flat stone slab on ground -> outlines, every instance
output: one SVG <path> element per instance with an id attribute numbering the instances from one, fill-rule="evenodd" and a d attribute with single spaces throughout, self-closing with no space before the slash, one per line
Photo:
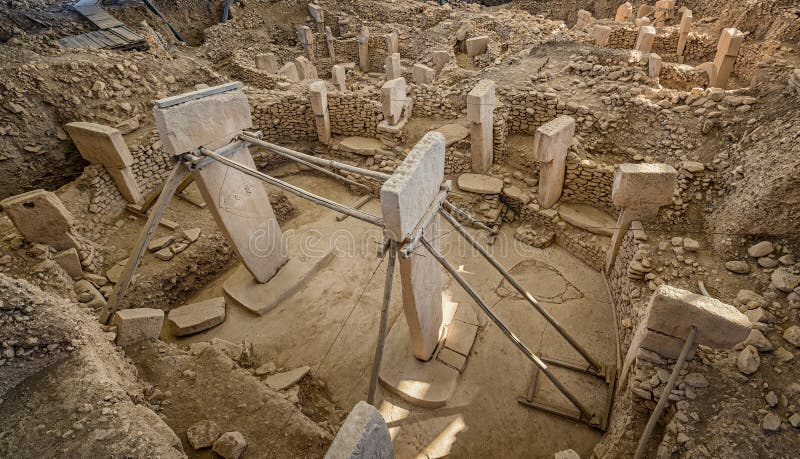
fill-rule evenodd
<path id="1" fill-rule="evenodd" d="M 563 203 L 558 207 L 558 212 L 561 219 L 578 228 L 597 234 L 609 236 L 613 235 L 617 220 L 602 210 L 585 204 L 575 203 Z"/>
<path id="2" fill-rule="evenodd" d="M 277 391 L 285 389 L 299 382 L 302 378 L 306 376 L 310 370 L 309 366 L 304 366 L 289 371 L 272 375 L 265 379 L 265 383 L 272 389 Z"/>
<path id="3" fill-rule="evenodd" d="M 291 257 L 270 280 L 264 284 L 256 282 L 250 273 L 243 265 L 239 265 L 235 271 L 223 284 L 223 289 L 228 296 L 240 305 L 254 313 L 262 315 L 271 310 L 304 286 L 308 279 L 330 262 L 334 256 L 332 251 L 320 257 L 307 257 L 304 262 L 297 257 Z"/>
<path id="4" fill-rule="evenodd" d="M 168 315 L 168 322 L 172 333 L 178 336 L 183 336 L 200 332 L 206 330 L 222 323 L 225 319 L 226 310 L 224 297 L 219 297 L 196 303 L 185 305 L 171 310 Z"/>
<path id="5" fill-rule="evenodd" d="M 373 156 L 385 148 L 379 139 L 373 138 L 354 136 L 342 138 L 337 144 L 336 149 L 360 155 L 369 156 Z"/>
<path id="6" fill-rule="evenodd" d="M 445 146 L 448 147 L 455 143 L 468 137 L 469 135 L 469 129 L 466 127 L 459 124 L 449 124 L 438 127 L 434 130 L 443 134 L 445 138 Z"/>
<path id="7" fill-rule="evenodd" d="M 504 184 L 502 180 L 491 176 L 479 174 L 466 173 L 459 176 L 457 180 L 458 187 L 463 191 L 466 191 L 481 194 L 498 194 L 502 191 Z"/>

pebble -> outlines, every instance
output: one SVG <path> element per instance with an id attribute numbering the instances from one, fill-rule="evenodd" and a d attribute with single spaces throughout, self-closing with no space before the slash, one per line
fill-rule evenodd
<path id="1" fill-rule="evenodd" d="M 238 431 L 224 433 L 214 442 L 213 451 L 225 459 L 237 459 L 240 457 L 247 446 L 247 442 L 242 434 Z"/>
<path id="2" fill-rule="evenodd" d="M 779 416 L 773 413 L 769 413 L 762 419 L 762 428 L 766 431 L 774 432 L 779 430 L 780 428 L 781 421 Z"/>
<path id="3" fill-rule="evenodd" d="M 748 345 L 738 355 L 736 362 L 736 366 L 741 373 L 748 375 L 755 373 L 760 366 L 761 360 L 757 350 L 754 346 Z"/>
<path id="4" fill-rule="evenodd" d="M 800 348 L 800 326 L 794 325 L 784 330 L 783 334 L 783 338 L 788 342 L 794 346 Z"/>
<path id="5" fill-rule="evenodd" d="M 774 251 L 774 247 L 772 243 L 768 241 L 762 241 L 753 245 L 748 248 L 748 253 L 751 257 L 758 258 L 763 257 L 770 254 Z"/>
<path id="6" fill-rule="evenodd" d="M 724 264 L 725 268 L 729 271 L 739 274 L 747 274 L 751 272 L 751 269 L 749 265 L 746 261 L 738 260 L 732 260 L 734 261 L 729 261 Z"/>

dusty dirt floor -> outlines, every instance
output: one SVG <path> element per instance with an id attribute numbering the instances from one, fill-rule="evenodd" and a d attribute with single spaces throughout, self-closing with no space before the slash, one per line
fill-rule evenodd
<path id="1" fill-rule="evenodd" d="M 308 365 L 314 375 L 324 380 L 337 406 L 348 407 L 365 398 L 377 334 L 386 264 L 376 257 L 381 234 L 369 225 L 351 218 L 336 223 L 336 213 L 293 196 L 289 198 L 301 213 L 282 229 L 290 235 L 290 253 L 296 254 L 301 241 L 319 240 L 311 249 L 331 246 L 337 256 L 310 280 L 306 286 L 275 309 L 260 317 L 229 301 L 225 323 L 211 330 L 174 341 L 180 346 L 221 338 L 236 343 L 250 339 L 260 362 L 273 361 L 278 368 L 290 369 Z M 518 405 L 516 399 L 527 391 L 533 366 L 484 315 L 481 329 L 453 399 L 442 409 L 420 409 L 380 388 L 378 395 L 380 411 L 386 416 L 399 458 L 434 457 L 451 454 L 461 457 L 551 457 L 554 452 L 570 448 L 588 456 L 601 433 L 582 425 Z M 514 229 L 505 227 L 493 247 L 494 255 L 523 283 L 561 323 L 603 362 L 617 363 L 611 306 L 601 276 L 556 245 L 544 250 L 525 246 L 513 238 Z M 489 264 L 471 254 L 458 235 L 443 223 L 440 228 L 443 252 L 491 307 L 535 353 L 580 362 L 579 356 L 523 299 L 516 297 Z M 291 177 L 288 181 L 340 202 L 349 203 L 357 198 L 335 180 L 309 175 Z M 577 383 L 577 394 L 599 407 L 605 398 L 605 386 L 596 380 L 559 372 L 570 384 Z M 477 307 L 454 281 L 447 279 L 442 297 L 469 307 Z M 187 301 L 192 302 L 224 295 L 222 284 L 233 268 Z M 394 324 L 402 311 L 399 276 L 396 272 L 389 325 Z M 375 199 L 362 209 L 373 214 L 381 212 Z M 566 399 L 557 401 L 567 407 Z"/>

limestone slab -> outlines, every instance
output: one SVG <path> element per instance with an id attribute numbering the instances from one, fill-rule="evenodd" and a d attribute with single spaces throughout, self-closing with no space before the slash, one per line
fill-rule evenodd
<path id="1" fill-rule="evenodd" d="M 57 253 L 53 256 L 53 260 L 57 262 L 67 273 L 72 279 L 81 279 L 83 272 L 80 258 L 76 249 L 75 248 L 71 248 Z"/>
<path id="2" fill-rule="evenodd" d="M 626 2 L 618 7 L 615 15 L 614 22 L 625 22 L 630 21 L 633 14 L 633 7 L 630 2 Z"/>
<path id="3" fill-rule="evenodd" d="M 344 65 L 340 64 L 337 64 L 332 67 L 332 82 L 338 91 L 342 92 L 346 90 L 346 69 Z"/>
<path id="4" fill-rule="evenodd" d="M 263 185 L 254 178 L 215 161 L 201 169 L 191 172 L 218 226 L 232 246 L 242 262 L 252 274 L 256 281 L 263 283 L 269 280 L 287 260 L 287 252 L 278 223 Z M 229 155 L 230 159 L 251 169 L 256 169 L 254 161 L 247 147 L 242 147 Z"/>
<path id="5" fill-rule="evenodd" d="M 279 69 L 277 73 L 282 76 L 286 77 L 289 81 L 294 82 L 300 82 L 300 75 L 297 66 L 294 62 L 290 62 L 285 64 Z"/>
<path id="6" fill-rule="evenodd" d="M 412 79 L 415 84 L 430 84 L 433 82 L 435 75 L 435 71 L 431 68 L 425 65 L 421 64 L 414 64 L 412 68 Z"/>
<path id="7" fill-rule="evenodd" d="M 444 343 L 445 347 L 464 356 L 469 356 L 477 334 L 477 325 L 462 322 L 458 320 L 454 320 L 447 329 L 447 335 Z"/>
<path id="8" fill-rule="evenodd" d="M 266 378 L 264 381 L 270 388 L 277 391 L 286 389 L 297 383 L 310 372 L 310 366 L 303 366 L 289 371 L 272 375 Z"/>
<path id="9" fill-rule="evenodd" d="M 257 69 L 264 70 L 270 73 L 277 73 L 279 69 L 279 65 L 276 56 L 272 53 L 263 53 L 255 56 L 255 65 Z"/>
<path id="10" fill-rule="evenodd" d="M 341 138 L 336 145 L 336 149 L 339 150 L 365 156 L 373 156 L 382 151 L 385 148 L 379 139 L 355 136 Z"/>
<path id="11" fill-rule="evenodd" d="M 295 60 L 295 64 L 298 74 L 300 80 L 314 80 L 318 78 L 317 70 L 313 63 L 305 56 L 298 56 Z"/>
<path id="12" fill-rule="evenodd" d="M 730 348 L 747 338 L 751 328 L 750 320 L 735 308 L 716 299 L 697 294 L 667 285 L 661 285 L 656 289 L 649 302 L 646 321 L 647 328 L 660 333 L 682 339 L 687 336 L 692 325 L 697 326 L 697 334 L 696 343 L 719 348 Z"/>
<path id="13" fill-rule="evenodd" d="M 168 324 L 173 334 L 177 336 L 184 336 L 200 332 L 211 328 L 220 324 L 225 320 L 226 312 L 226 306 L 224 297 L 219 297 L 196 303 L 181 306 L 170 311 L 168 315 Z"/>
<path id="14" fill-rule="evenodd" d="M 600 46 L 606 46 L 610 37 L 611 29 L 609 26 L 599 25 L 593 25 L 591 33 L 595 45 Z"/>
<path id="15" fill-rule="evenodd" d="M 394 451 L 390 434 L 385 421 L 381 415 L 375 408 L 364 401 L 360 401 L 354 407 L 344 421 L 325 455 L 325 459 L 388 459 L 394 457 Z"/>
<path id="16" fill-rule="evenodd" d="M 267 283 L 259 283 L 255 281 L 246 268 L 239 266 L 229 278 L 223 283 L 223 290 L 231 299 L 246 309 L 258 315 L 263 315 L 275 307 L 305 286 L 311 277 L 330 262 L 333 257 L 332 251 L 316 257 L 306 256 L 302 259 L 293 256 Z"/>
<path id="17" fill-rule="evenodd" d="M 65 125 L 66 129 L 82 156 L 88 161 L 94 164 L 101 164 L 110 168 L 121 169 L 132 165 L 134 161 L 120 131 L 112 127 L 94 123 L 84 122 L 72 122 Z"/>
<path id="18" fill-rule="evenodd" d="M 533 155 L 534 160 L 544 162 L 552 161 L 557 157 L 562 156 L 566 156 L 567 150 L 571 146 L 575 131 L 575 119 L 567 115 L 563 115 L 545 123 L 537 128 L 535 132 Z"/>
<path id="19" fill-rule="evenodd" d="M 468 38 L 465 43 L 467 54 L 468 56 L 473 57 L 478 55 L 485 54 L 488 50 L 488 45 L 490 38 L 485 35 L 469 38 Z"/>
<path id="20" fill-rule="evenodd" d="M 558 209 L 559 217 L 566 222 L 578 228 L 597 234 L 609 236 L 613 235 L 616 225 L 616 219 L 602 210 L 595 207 L 584 204 L 576 203 L 561 203 Z"/>
<path id="21" fill-rule="evenodd" d="M 636 42 L 634 48 L 635 51 L 638 51 L 644 54 L 650 53 L 655 38 L 656 32 L 655 27 L 651 26 L 640 26 Z"/>
<path id="22" fill-rule="evenodd" d="M 122 347 L 145 340 L 154 340 L 158 338 L 163 324 L 164 317 L 164 313 L 161 309 L 145 308 L 137 308 L 133 309 L 126 309 L 118 311 L 113 318 L 112 325 L 116 326 L 117 330 L 117 343 Z"/>
<path id="23" fill-rule="evenodd" d="M 434 130 L 443 134 L 445 138 L 445 146 L 448 147 L 457 142 L 466 138 L 469 134 L 469 129 L 462 125 L 458 124 L 449 124 L 438 127 Z"/>
<path id="24" fill-rule="evenodd" d="M 496 83 L 492 80 L 486 79 L 482 79 L 473 87 L 467 95 L 467 121 L 475 123 L 481 123 L 491 121 L 496 104 Z"/>
<path id="25" fill-rule="evenodd" d="M 391 80 L 399 78 L 402 76 L 401 67 L 401 57 L 399 53 L 393 53 L 386 57 L 385 61 L 386 81 Z"/>
<path id="26" fill-rule="evenodd" d="M 678 172 L 671 166 L 667 164 L 659 164 L 643 163 L 641 164 L 621 164 L 616 167 L 612 191 L 612 201 L 615 206 L 630 207 L 656 207 L 671 204 Z"/>
<path id="27" fill-rule="evenodd" d="M 498 194 L 502 191 L 504 184 L 502 180 L 488 175 L 467 173 L 459 176 L 457 180 L 457 183 L 460 190 L 481 194 Z"/>
<path id="28" fill-rule="evenodd" d="M 391 125 L 395 125 L 400 121 L 404 105 L 406 101 L 406 83 L 404 78 L 400 77 L 392 80 L 387 81 L 381 86 L 382 110 L 385 120 Z"/>
<path id="29" fill-rule="evenodd" d="M 71 233 L 74 223 L 74 218 L 55 194 L 44 190 L 38 189 L 7 198 L 0 202 L 0 206 L 12 222 L 21 235 L 28 241 L 50 245 L 60 251 L 79 246 Z"/>
<path id="30" fill-rule="evenodd" d="M 118 189 L 127 202 L 138 204 L 141 204 L 144 200 L 134 176 L 131 167 L 126 167 L 121 169 L 117 169 L 106 167 L 107 171 L 114 181 Z"/>
<path id="31" fill-rule="evenodd" d="M 552 161 L 546 162 L 540 164 L 540 170 L 537 199 L 540 206 L 545 209 L 551 209 L 560 198 L 562 193 L 566 170 L 566 155 L 555 157 Z"/>

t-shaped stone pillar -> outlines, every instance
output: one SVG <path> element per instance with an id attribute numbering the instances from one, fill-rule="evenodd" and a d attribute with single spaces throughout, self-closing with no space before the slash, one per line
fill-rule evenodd
<path id="1" fill-rule="evenodd" d="M 655 27 L 664 27 L 666 19 L 672 18 L 672 9 L 675 3 L 670 0 L 659 0 L 655 2 Z"/>
<path id="2" fill-rule="evenodd" d="M 656 33 L 656 29 L 652 26 L 640 26 L 634 50 L 639 51 L 644 54 L 650 53 L 654 40 Z"/>
<path id="3" fill-rule="evenodd" d="M 487 173 L 493 164 L 493 128 L 494 120 L 493 115 L 496 104 L 495 90 L 496 86 L 494 80 L 481 79 L 467 95 L 467 120 L 470 126 L 471 153 L 472 171 L 481 174 Z"/>
<path id="4" fill-rule="evenodd" d="M 713 64 L 713 81 L 710 85 L 721 88 L 726 88 L 730 75 L 744 39 L 744 34 L 735 28 L 727 28 L 723 30 L 719 40 L 715 57 Z"/>
<path id="5" fill-rule="evenodd" d="M 329 26 L 325 26 L 324 29 L 326 44 L 328 52 L 328 56 L 331 62 L 335 62 L 335 39 L 332 32 L 331 28 Z"/>
<path id="6" fill-rule="evenodd" d="M 616 12 L 614 22 L 629 22 L 633 14 L 633 8 L 631 2 L 626 2 L 619 6 Z"/>
<path id="7" fill-rule="evenodd" d="M 402 77 L 401 68 L 401 58 L 399 53 L 392 53 L 387 56 L 385 60 L 385 64 L 386 78 L 387 81 Z"/>
<path id="8" fill-rule="evenodd" d="M 693 19 L 693 15 L 692 10 L 686 9 L 683 13 L 680 24 L 679 29 L 679 36 L 676 54 L 678 55 L 680 61 L 682 61 L 689 33 L 690 33 Z"/>
<path id="9" fill-rule="evenodd" d="M 304 56 L 298 56 L 295 60 L 295 65 L 297 69 L 297 72 L 300 80 L 314 80 L 318 78 L 318 74 L 315 66 L 309 59 Z"/>
<path id="10" fill-rule="evenodd" d="M 314 35 L 311 29 L 307 26 L 299 26 L 297 29 L 297 34 L 298 40 L 303 47 L 305 51 L 308 58 L 312 61 L 315 59 L 315 40 Z"/>
<path id="11" fill-rule="evenodd" d="M 342 64 L 337 64 L 332 67 L 332 82 L 340 92 L 346 91 L 346 67 Z"/>
<path id="12" fill-rule="evenodd" d="M 316 25 L 318 33 L 325 33 L 324 13 L 323 9 L 318 5 L 313 3 L 309 3 L 308 8 L 309 14 Z"/>
<path id="13" fill-rule="evenodd" d="M 368 44 L 370 32 L 367 26 L 362 26 L 359 36 L 357 40 L 358 47 L 359 67 L 362 72 L 367 73 L 369 70 L 369 57 Z"/>
<path id="14" fill-rule="evenodd" d="M 286 249 L 282 239 L 282 233 L 274 214 L 265 190 L 260 181 L 218 162 L 212 162 L 199 169 L 192 170 L 193 177 L 219 227 L 256 281 L 262 283 L 267 282 L 287 260 Z M 179 96 L 189 101 L 168 105 L 165 98 L 159 102 L 154 109 L 155 120 L 165 152 L 175 155 L 197 150 L 201 145 L 212 150 L 226 145 L 242 131 L 252 127 L 251 111 L 246 97 L 241 91 L 232 91 L 209 95 L 197 91 Z M 254 161 L 247 147 L 242 144 L 226 157 L 251 169 L 256 169 Z"/>
<path id="15" fill-rule="evenodd" d="M 563 187 L 567 152 L 572 143 L 575 131 L 575 119 L 566 115 L 562 115 L 540 126 L 535 133 L 533 154 L 534 160 L 540 162 L 538 193 L 538 203 L 545 209 L 551 208 L 560 198 Z"/>
<path id="16" fill-rule="evenodd" d="M 396 32 L 392 32 L 386 35 L 386 40 L 387 54 L 399 53 L 399 37 Z"/>
<path id="17" fill-rule="evenodd" d="M 617 166 L 612 189 L 612 201 L 615 206 L 622 208 L 619 215 L 616 228 L 611 241 L 605 265 L 606 272 L 610 272 L 616 259 L 621 242 L 630 226 L 631 222 L 652 220 L 656 217 L 661 206 L 671 204 L 678 171 L 668 164 L 622 164 Z"/>
<path id="18" fill-rule="evenodd" d="M 381 86 L 382 102 L 382 109 L 384 118 L 389 126 L 396 126 L 401 120 L 402 112 L 406 99 L 406 83 L 403 77 L 387 81 Z"/>
<path id="19" fill-rule="evenodd" d="M 441 133 L 433 131 L 427 133 L 412 149 L 401 164 L 381 188 L 380 197 L 386 236 L 400 243 L 407 241 L 415 230 L 422 230 L 424 238 L 438 249 L 438 216 L 433 217 L 427 227 L 419 228 L 438 196 L 444 175 L 445 138 Z M 441 288 L 441 270 L 435 258 L 420 245 L 410 257 L 399 259 L 403 297 L 403 307 L 410 334 L 414 355 L 425 362 L 430 359 L 439 341 L 443 319 Z"/>
<path id="20" fill-rule="evenodd" d="M 118 129 L 98 124 L 85 122 L 74 122 L 66 124 L 66 129 L 82 156 L 91 163 L 103 165 L 112 177 L 123 197 L 129 202 L 138 204 L 144 201 L 130 167 L 134 161 L 123 138 L 121 133 Z"/>
<path id="21" fill-rule="evenodd" d="M 28 241 L 49 245 L 60 251 L 80 247 L 73 233 L 74 229 L 74 218 L 55 194 L 44 190 L 39 189 L 10 197 L 0 201 L 0 206 L 12 222 L 21 235 Z"/>
<path id="22" fill-rule="evenodd" d="M 310 99 L 314 116 L 316 128 L 320 142 L 326 144 L 331 140 L 331 130 L 328 110 L 327 87 L 323 81 L 315 81 L 309 86 L 310 94 Z"/>

